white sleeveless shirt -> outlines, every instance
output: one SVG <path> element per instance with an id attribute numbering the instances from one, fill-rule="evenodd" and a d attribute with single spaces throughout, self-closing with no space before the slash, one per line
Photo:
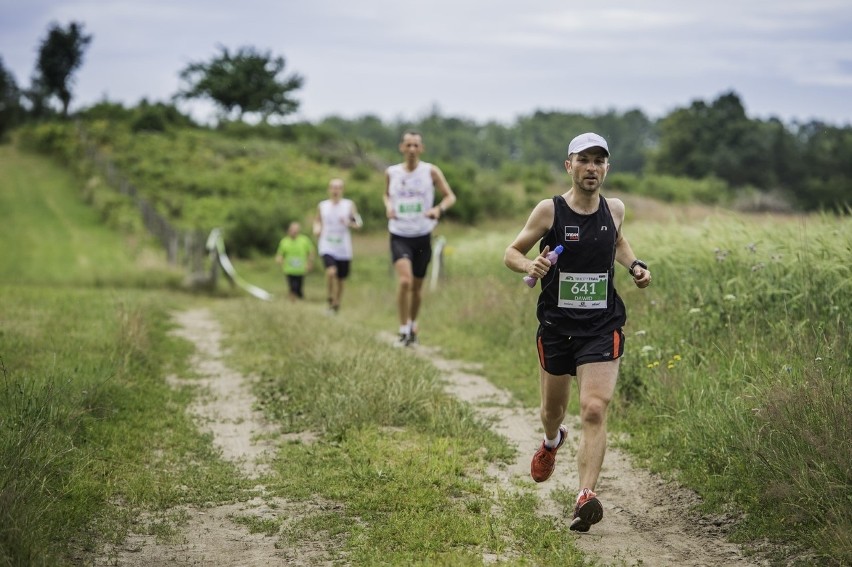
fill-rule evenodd
<path id="1" fill-rule="evenodd" d="M 396 218 L 389 219 L 388 228 L 390 233 L 398 236 L 409 237 L 416 237 L 430 234 L 437 224 L 437 220 L 426 217 L 425 213 L 434 206 L 434 186 L 431 175 L 432 165 L 421 161 L 413 172 L 408 172 L 402 164 L 392 165 L 386 169 L 389 178 L 388 191 L 391 204 L 396 214 Z"/>
<path id="2" fill-rule="evenodd" d="M 329 255 L 338 260 L 352 260 L 353 253 L 350 229 L 348 225 L 353 215 L 353 201 L 344 198 L 335 203 L 329 199 L 324 200 L 319 203 L 319 211 L 322 227 L 318 244 L 318 252 L 319 256 Z"/>

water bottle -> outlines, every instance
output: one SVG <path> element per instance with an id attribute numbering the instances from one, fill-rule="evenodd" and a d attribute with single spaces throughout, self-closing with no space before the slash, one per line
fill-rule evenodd
<path id="1" fill-rule="evenodd" d="M 563 245 L 557 245 L 554 249 L 549 252 L 546 257 L 550 261 L 551 265 L 555 265 L 557 261 L 559 255 L 563 250 Z M 531 288 L 535 286 L 537 278 L 528 275 L 523 278 L 525 283 Z"/>

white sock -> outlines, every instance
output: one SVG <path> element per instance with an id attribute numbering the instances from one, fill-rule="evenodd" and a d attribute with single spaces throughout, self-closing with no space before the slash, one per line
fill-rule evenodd
<path id="1" fill-rule="evenodd" d="M 549 448 L 553 448 L 557 446 L 559 443 L 562 434 L 560 429 L 559 431 L 558 429 L 557 436 L 553 439 L 549 439 L 545 437 L 545 446 Z"/>
<path id="2" fill-rule="evenodd" d="M 418 329 L 416 320 L 412 320 L 410 321 L 409 322 L 409 326 L 412 333 L 417 333 Z"/>
<path id="3" fill-rule="evenodd" d="M 410 326 L 408 325 L 401 325 L 399 328 L 399 333 L 403 335 L 408 335 L 410 331 Z"/>

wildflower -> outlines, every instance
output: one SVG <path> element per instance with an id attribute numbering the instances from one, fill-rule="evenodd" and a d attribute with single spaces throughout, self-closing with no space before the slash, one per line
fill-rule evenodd
<path id="1" fill-rule="evenodd" d="M 823 359 L 823 358 L 818 356 L 818 357 L 815 358 L 815 361 L 818 362 L 822 361 Z"/>
<path id="2" fill-rule="evenodd" d="M 667 365 L 667 369 L 672 369 L 674 368 L 674 364 L 670 362 Z"/>
<path id="3" fill-rule="evenodd" d="M 641 350 L 642 354 L 647 353 L 655 350 L 653 346 L 649 345 L 644 345 Z"/>
<path id="4" fill-rule="evenodd" d="M 671 358 L 676 361 L 680 361 L 682 359 L 681 355 L 677 354 L 676 354 Z"/>
<path id="5" fill-rule="evenodd" d="M 723 262 L 729 253 L 729 251 L 717 248 L 715 249 L 716 259 L 719 262 Z"/>
<path id="6" fill-rule="evenodd" d="M 644 336 L 646 335 L 646 331 L 644 330 L 640 330 L 635 332 L 635 336 Z"/>
<path id="7" fill-rule="evenodd" d="M 746 245 L 745 248 L 752 253 L 756 253 L 756 244 L 754 243 L 750 243 Z"/>
<path id="8" fill-rule="evenodd" d="M 736 301 L 736 296 L 731 294 L 726 294 L 723 299 L 726 301 Z"/>
<path id="9" fill-rule="evenodd" d="M 688 312 L 689 315 L 692 315 L 701 313 L 701 309 L 696 307 L 697 308 L 691 308 Z"/>

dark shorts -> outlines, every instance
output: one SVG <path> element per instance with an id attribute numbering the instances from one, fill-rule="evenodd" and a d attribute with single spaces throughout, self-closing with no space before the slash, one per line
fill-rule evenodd
<path id="1" fill-rule="evenodd" d="M 300 298 L 303 298 L 303 284 L 304 276 L 298 275 L 286 275 L 287 280 L 289 289 L 292 294 Z"/>
<path id="2" fill-rule="evenodd" d="M 399 260 L 403 258 L 410 259 L 412 266 L 412 273 L 415 278 L 425 278 L 432 254 L 431 239 L 431 235 L 415 237 L 404 237 L 390 234 L 390 245 L 392 261 L 394 264 Z"/>
<path id="3" fill-rule="evenodd" d="M 573 337 L 556 334 L 549 331 L 545 328 L 539 326 L 536 336 L 537 349 L 541 368 L 552 375 L 576 375 L 578 366 L 588 363 L 615 360 L 624 354 L 624 334 L 620 328 L 603 335 L 584 337 Z"/>
<path id="4" fill-rule="evenodd" d="M 336 267 L 337 277 L 339 279 L 345 279 L 348 277 L 350 270 L 351 260 L 339 260 L 330 255 L 326 254 L 322 256 L 323 263 L 326 269 L 333 266 Z"/>

